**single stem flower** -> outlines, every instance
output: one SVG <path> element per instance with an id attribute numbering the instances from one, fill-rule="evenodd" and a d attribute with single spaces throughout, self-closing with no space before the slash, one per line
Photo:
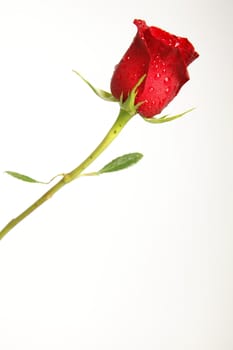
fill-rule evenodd
<path id="1" fill-rule="evenodd" d="M 138 113 L 142 116 L 144 120 L 154 124 L 167 122 L 179 118 L 191 110 L 172 116 L 165 115 L 161 117 L 156 117 L 177 94 L 181 87 L 189 78 L 187 67 L 198 55 L 191 43 L 185 38 L 178 37 L 155 27 L 148 27 L 144 21 L 140 20 L 135 20 L 134 22 L 138 28 L 138 32 L 126 53 L 116 67 L 111 80 L 111 93 L 96 88 L 89 82 L 81 76 L 79 72 L 73 71 L 92 89 L 94 93 L 105 101 L 114 102 L 119 102 L 120 106 L 120 111 L 116 120 L 106 135 L 100 143 L 88 157 L 76 167 L 68 173 L 56 175 L 48 182 L 39 181 L 13 171 L 6 171 L 9 175 L 27 182 L 36 183 L 47 184 L 51 182 L 58 176 L 62 178 L 43 195 L 19 215 L 8 223 L 0 232 L 0 240 L 12 229 L 26 217 L 39 207 L 67 184 L 81 176 L 92 176 L 123 169 L 128 167 L 134 164 L 142 158 L 142 154 L 138 152 L 124 155 L 115 159 L 96 172 L 83 173 L 88 167 L 113 141 L 119 134 L 130 120 Z"/>

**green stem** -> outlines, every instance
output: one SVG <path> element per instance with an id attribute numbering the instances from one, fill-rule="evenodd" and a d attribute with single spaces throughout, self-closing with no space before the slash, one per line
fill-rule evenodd
<path id="1" fill-rule="evenodd" d="M 118 135 L 124 127 L 133 116 L 133 115 L 122 109 L 121 109 L 119 114 L 115 122 L 109 131 L 101 142 L 91 154 L 78 166 L 70 172 L 64 175 L 62 179 L 50 189 L 23 212 L 15 218 L 10 221 L 0 232 L 0 239 L 1 239 L 20 222 L 40 206 L 49 199 L 64 186 L 77 178 L 110 144 Z"/>

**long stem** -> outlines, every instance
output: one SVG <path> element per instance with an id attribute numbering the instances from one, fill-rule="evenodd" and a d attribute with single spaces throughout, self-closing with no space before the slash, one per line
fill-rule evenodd
<path id="1" fill-rule="evenodd" d="M 115 122 L 109 131 L 101 142 L 96 148 L 80 165 L 75 168 L 70 172 L 64 175 L 62 179 L 50 189 L 23 212 L 15 218 L 10 221 L 0 232 L 0 240 L 11 230 L 26 217 L 30 214 L 50 198 L 63 187 L 75 179 L 96 159 L 110 144 L 118 135 L 127 123 L 133 116 L 124 110 L 122 108 Z"/>

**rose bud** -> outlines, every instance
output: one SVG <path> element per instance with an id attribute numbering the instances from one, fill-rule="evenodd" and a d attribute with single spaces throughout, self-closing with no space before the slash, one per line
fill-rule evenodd
<path id="1" fill-rule="evenodd" d="M 140 20 L 134 20 L 134 23 L 137 27 L 138 31 L 131 45 L 119 63 L 115 68 L 111 82 L 111 91 L 113 96 L 119 100 L 123 96 L 123 101 L 127 98 L 130 92 L 142 76 L 146 74 L 144 81 L 139 85 L 135 103 L 137 104 L 141 102 L 137 110 L 140 115 L 147 118 L 151 118 L 155 115 L 160 113 L 177 94 L 182 86 L 189 80 L 189 75 L 187 69 L 188 65 L 199 56 L 192 45 L 186 38 L 178 37 L 153 26 L 148 27 L 144 21 Z"/>

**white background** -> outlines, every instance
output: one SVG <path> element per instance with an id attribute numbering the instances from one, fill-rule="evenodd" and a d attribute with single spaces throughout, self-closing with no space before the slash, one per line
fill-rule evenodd
<path id="1" fill-rule="evenodd" d="M 172 1 L 145 0 L 141 1 L 49 0 L 34 1 L 0 0 L 0 223 L 2 227 L 46 190 L 46 186 L 20 182 L 4 174 L 4 170 L 14 170 L 45 181 L 58 173 L 70 171 L 97 145 L 113 122 L 118 112 L 118 105 L 100 101 L 71 70 L 77 69 L 96 86 L 108 90 L 113 70 L 134 37 L 137 28 L 132 23 L 134 18 L 145 19 L 149 25 L 155 25 L 181 36 L 187 36 L 201 55 L 189 68 L 191 79 L 182 89 L 176 99 L 167 107 L 166 112 L 174 114 L 195 106 L 196 110 L 182 119 L 163 125 L 146 124 L 139 116 L 134 118 L 115 142 L 89 169 L 95 171 L 115 157 L 128 152 L 143 152 L 144 158 L 138 165 L 122 172 L 77 180 L 65 188 L 8 234 L 0 243 L 0 349 L 5 350 L 70 349 L 133 350 L 233 350 L 233 344 L 233 214 L 233 107 L 232 90 L 233 72 L 232 27 L 233 1 L 182 0 Z"/>

